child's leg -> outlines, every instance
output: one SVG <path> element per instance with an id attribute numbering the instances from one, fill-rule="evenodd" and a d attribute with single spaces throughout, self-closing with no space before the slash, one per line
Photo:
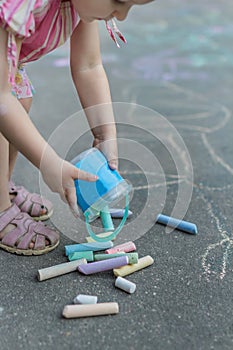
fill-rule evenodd
<path id="1" fill-rule="evenodd" d="M 28 76 L 26 72 L 25 66 L 21 65 L 19 65 L 15 75 L 15 83 L 12 89 L 12 93 L 18 98 L 18 100 L 24 108 L 28 114 L 30 110 L 32 102 L 32 98 L 34 91 L 34 89 Z M 15 164 L 18 152 L 14 145 L 10 144 L 9 153 L 9 180 L 11 178 Z"/>
<path id="2" fill-rule="evenodd" d="M 9 147 L 9 181 L 12 175 L 16 160 L 18 153 L 18 152 L 14 145 L 12 144 L 10 144 Z M 28 97 L 28 98 L 19 99 L 19 101 L 27 112 L 28 114 L 29 112 L 31 107 L 32 101 L 32 97 Z"/>
<path id="3" fill-rule="evenodd" d="M 0 180 L 0 213 L 12 206 L 10 199 L 8 187 L 9 167 L 9 143 L 0 132 L 0 167 L 1 171 Z M 3 238 L 6 233 L 15 228 L 10 223 L 7 227 L 2 230 L 0 230 L 0 240 Z"/>
<path id="4" fill-rule="evenodd" d="M 20 208 L 22 212 L 26 212 L 36 220 L 47 220 L 52 214 L 52 210 L 53 206 L 51 202 L 42 198 L 40 195 L 33 193 L 28 192 L 23 186 L 17 186 L 11 181 L 9 184 L 9 188 L 10 198 L 12 202 L 16 204 Z M 13 88 L 12 93 L 17 97 L 19 102 L 23 106 L 26 111 L 28 116 L 32 102 L 32 97 L 34 93 L 34 89 L 28 76 L 24 65 L 20 65 L 16 73 L 15 78 L 15 84 Z M 10 144 L 9 153 L 9 181 L 12 175 L 16 160 L 18 152 L 14 145 Z"/>
<path id="5" fill-rule="evenodd" d="M 19 209 L 11 203 L 9 192 L 9 143 L 0 132 L 0 167 L 1 171 L 0 176 L 0 247 L 10 252 L 15 252 L 19 254 L 29 255 L 36 254 L 34 255 L 42 254 L 54 249 L 59 244 L 59 235 L 56 231 L 45 226 L 41 223 L 37 224 L 26 214 L 21 213 Z M 29 237 L 28 243 L 20 243 L 21 236 L 23 240 L 29 232 L 31 235 L 31 241 Z M 23 244 L 23 248 L 18 248 L 18 244 Z M 19 240 L 16 238 L 19 237 Z"/>
<path id="6" fill-rule="evenodd" d="M 20 201 L 16 200 L 17 204 L 24 209 L 22 211 L 26 212 L 36 219 L 41 220 L 46 220 L 52 213 L 52 204 L 48 200 L 44 203 L 39 195 L 34 195 L 32 200 L 29 193 L 25 191 L 25 189 L 22 190 L 22 187 L 13 186 L 10 191 L 10 198 L 12 201 L 19 192 L 22 192 L 18 195 L 21 197 Z M 18 152 L 14 145 L 10 143 L 9 148 L 9 181 L 12 175 L 16 160 Z M 20 98 L 19 101 L 26 111 L 29 113 L 32 102 L 32 96 L 27 98 Z M 35 205 L 39 208 L 34 213 L 34 215 L 31 215 L 34 201 L 35 201 Z M 28 196 L 28 204 L 26 204 L 26 196 Z M 25 195 L 25 200 L 24 198 Z"/>
<path id="7" fill-rule="evenodd" d="M 13 232 L 17 229 L 19 230 L 17 226 L 19 223 L 19 227 L 24 223 L 19 221 L 22 220 L 19 214 L 8 214 L 9 210 L 13 209 L 9 193 L 9 143 L 4 137 L 0 132 L 0 167 L 1 171 L 0 178 L 0 246 L 4 249 L 13 252 L 17 252 L 17 242 L 15 248 L 10 244 L 4 245 L 2 242 L 7 235 L 15 234 Z M 59 236 L 57 232 L 45 227 L 40 224 L 38 232 L 35 226 L 35 239 L 33 236 L 33 229 L 31 229 L 32 236 L 32 240 L 28 244 L 27 248 L 21 253 L 23 254 L 38 254 L 46 252 L 51 250 L 55 248 L 59 242 Z M 46 234 L 46 240 L 44 237 L 44 241 L 42 245 L 41 250 L 34 250 L 36 240 L 36 236 L 40 235 L 40 230 L 42 235 Z M 25 217 L 24 222 L 26 223 L 25 228 L 26 228 L 30 221 Z M 13 221 L 15 215 L 16 218 L 18 217 L 18 223 Z M 31 223 L 29 227 L 32 227 Z M 19 249 L 19 254 L 21 252 Z M 3 212 L 6 210 L 7 212 Z M 27 231 L 26 229 L 25 235 Z"/>
<path id="8" fill-rule="evenodd" d="M 1 171 L 0 178 L 0 212 L 10 207 L 11 205 L 8 188 L 9 168 L 9 143 L 5 138 L 0 132 L 0 167 Z"/>
<path id="9" fill-rule="evenodd" d="M 14 215 L 7 212 L 13 209 L 9 193 L 9 143 L 0 132 L 0 167 L 1 171 L 0 178 L 0 247 L 11 252 L 17 252 L 20 254 L 30 255 L 33 254 L 42 254 L 54 249 L 58 245 L 59 241 L 59 236 L 57 232 L 40 224 L 40 226 L 31 229 L 32 238 L 24 250 L 17 250 L 17 243 L 15 248 L 12 243 L 3 243 L 4 239 L 8 236 L 11 241 L 11 236 L 8 235 L 14 235 L 13 231 L 20 230 L 20 228 L 23 223 L 20 222 L 21 218 L 20 213 Z M 43 237 L 43 241 L 38 251 L 35 247 L 37 236 Z M 24 221 L 25 223 L 25 229 L 29 224 L 29 220 L 25 217 Z M 14 221 L 14 217 L 18 218 L 18 223 Z M 46 234 L 46 238 L 44 238 L 44 234 Z M 26 236 L 27 231 L 26 229 L 25 234 Z M 32 227 L 31 223 L 29 227 Z"/>

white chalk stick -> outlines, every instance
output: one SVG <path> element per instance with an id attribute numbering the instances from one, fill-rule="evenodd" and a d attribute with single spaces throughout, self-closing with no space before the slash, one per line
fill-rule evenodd
<path id="1" fill-rule="evenodd" d="M 89 295 L 80 294 L 75 297 L 73 302 L 75 303 L 73 304 L 96 304 L 97 302 L 97 296 L 93 296 Z"/>
<path id="2" fill-rule="evenodd" d="M 116 287 L 121 289 L 125 291 L 126 292 L 131 294 L 135 292 L 136 288 L 136 284 L 127 280 L 128 279 L 123 278 L 119 276 L 118 276 L 116 280 L 115 281 L 115 285 Z"/>
<path id="3" fill-rule="evenodd" d="M 64 307 L 62 315 L 66 318 L 75 318 L 93 316 L 103 315 L 116 314 L 119 312 L 119 307 L 118 303 L 114 302 L 108 302 L 106 303 L 102 303 L 82 305 L 67 305 Z"/>
<path id="4" fill-rule="evenodd" d="M 85 259 L 82 259 L 73 261 L 65 263 L 64 263 L 46 268 L 45 268 L 38 270 L 38 272 L 37 276 L 39 281 L 41 281 L 49 279 L 55 277 L 71 272 L 76 271 L 78 266 L 82 264 L 87 264 L 87 260 Z"/>

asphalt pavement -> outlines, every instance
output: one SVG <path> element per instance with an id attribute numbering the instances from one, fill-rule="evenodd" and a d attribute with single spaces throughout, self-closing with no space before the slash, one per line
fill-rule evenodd
<path id="1" fill-rule="evenodd" d="M 232 110 L 233 67 L 232 24 L 233 10 L 231 0 L 211 1 L 160 0 L 142 7 L 135 7 L 126 22 L 118 23 L 128 42 L 118 49 L 109 38 L 102 22 L 100 26 L 103 60 L 110 82 L 118 126 L 120 169 L 123 177 L 130 181 L 134 189 L 130 203 L 130 210 L 134 213 L 114 244 L 133 239 L 140 257 L 147 255 L 153 256 L 154 264 L 129 276 L 129 280 L 137 284 L 136 292 L 130 295 L 114 287 L 114 277 L 112 271 L 86 276 L 76 272 L 41 282 L 37 278 L 38 269 L 66 262 L 64 245 L 82 241 L 87 234 L 82 220 L 75 221 L 57 196 L 49 192 L 41 183 L 38 171 L 22 156 L 18 158 L 13 178 L 16 183 L 24 185 L 28 190 L 45 192 L 55 205 L 54 214 L 48 224 L 56 227 L 61 233 L 60 246 L 46 255 L 27 257 L 14 255 L 1 250 L 0 255 L 1 266 L 0 273 L 1 298 L 0 307 L 0 349 L 49 350 L 83 349 L 158 350 L 229 350 L 233 348 L 233 297 L 232 288 L 233 278 L 232 259 L 233 255 L 232 214 L 233 181 L 232 134 L 233 127 Z M 92 139 L 86 128 L 79 103 L 72 83 L 68 65 L 68 44 L 29 66 L 28 70 L 36 91 L 30 115 L 43 136 L 54 145 L 58 153 L 70 160 L 77 154 L 91 146 Z M 77 294 L 97 295 L 99 302 L 119 302 L 119 313 L 114 315 L 73 319 L 67 320 L 61 316 L 64 305 L 71 304 Z M 198 235 L 192 235 L 177 230 L 171 231 L 156 223 L 156 216 L 159 212 L 179 216 L 198 225 Z M 73 126 L 74 117 L 77 123 L 77 130 Z M 119 220 L 114 220 L 115 225 L 119 225 Z"/>

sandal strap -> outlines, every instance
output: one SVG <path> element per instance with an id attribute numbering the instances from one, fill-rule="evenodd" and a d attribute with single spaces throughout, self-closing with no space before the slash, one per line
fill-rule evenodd
<path id="1" fill-rule="evenodd" d="M 48 226 L 46 226 L 41 222 L 37 222 L 35 227 L 34 230 L 37 235 L 41 235 L 45 237 L 51 244 L 55 244 L 57 241 L 58 234 L 55 230 Z"/>
<path id="2" fill-rule="evenodd" d="M 1 241 L 1 243 L 11 247 L 15 246 L 19 249 L 26 250 L 29 248 L 29 244 L 34 240 L 35 244 L 33 249 L 36 250 L 45 248 L 46 244 L 46 238 L 50 242 L 50 246 L 56 244 L 59 239 L 59 236 L 57 232 L 46 226 L 42 223 L 33 221 L 27 213 L 23 213 L 19 210 L 14 218 L 9 223 L 16 226 L 15 228 L 5 234 Z"/>
<path id="3" fill-rule="evenodd" d="M 24 196 L 25 193 L 22 191 L 20 191 L 16 196 L 14 199 L 14 202 L 17 204 L 21 211 L 28 213 L 30 212 L 33 204 L 30 199 L 30 195 L 28 192 L 28 194 Z"/>
<path id="4" fill-rule="evenodd" d="M 34 222 L 31 222 L 28 226 L 27 232 L 22 235 L 21 237 L 22 237 L 17 245 L 17 248 L 22 249 L 28 249 L 29 245 L 32 241 L 37 235 L 37 233 L 35 231 L 35 226 L 38 225 Z"/>
<path id="5" fill-rule="evenodd" d="M 23 238 L 27 233 L 29 231 L 29 227 L 31 223 L 35 224 L 34 223 L 28 214 L 26 214 L 21 212 L 9 223 L 15 226 L 15 228 L 5 234 L 1 241 L 1 243 L 2 243 L 8 246 L 18 246 L 17 242 L 20 242 L 21 238 L 23 239 Z"/>
<path id="6" fill-rule="evenodd" d="M 35 251 L 36 250 L 43 249 L 46 245 L 45 236 L 37 234 L 36 239 L 34 246 Z"/>
<path id="7" fill-rule="evenodd" d="M 19 207 L 21 211 L 29 214 L 30 216 L 35 217 L 40 217 L 41 213 L 42 206 L 46 209 L 47 213 L 51 213 L 53 207 L 51 202 L 40 195 L 36 193 L 30 193 L 25 187 L 21 186 L 17 186 L 11 181 L 9 181 L 9 193 L 16 196 L 14 197 L 15 198 L 11 201 Z"/>
<path id="8" fill-rule="evenodd" d="M 22 249 L 28 249 L 29 245 L 32 241 L 33 238 L 36 238 L 35 243 L 34 249 L 38 249 L 38 245 L 41 249 L 41 247 L 45 248 L 45 239 L 47 239 L 50 243 L 52 245 L 56 243 L 58 238 L 57 232 L 54 231 L 46 226 L 42 223 L 41 222 L 35 223 L 37 222 L 31 222 L 28 227 L 28 228 L 27 232 L 23 235 L 21 241 L 17 244 L 17 248 Z M 28 215 L 24 213 L 24 215 Z"/>
<path id="9" fill-rule="evenodd" d="M 35 193 L 29 193 L 29 191 L 26 197 L 25 197 L 23 201 L 20 202 L 22 203 L 17 205 L 19 206 L 21 211 L 29 213 L 30 211 L 30 215 L 33 216 L 38 216 L 41 210 L 41 206 L 43 205 L 43 198 L 39 195 Z M 17 195 L 15 198 L 15 202 L 17 202 Z"/>
<path id="10" fill-rule="evenodd" d="M 23 186 L 19 186 L 18 188 L 15 187 L 14 189 L 12 186 L 11 191 L 8 192 L 11 194 L 15 194 L 14 203 L 19 207 L 24 203 L 27 198 L 27 197 L 29 193 Z"/>
<path id="11" fill-rule="evenodd" d="M 5 211 L 1 213 L 0 218 L 1 218 L 0 223 L 0 232 L 10 223 L 11 223 L 16 216 L 21 212 L 17 205 L 15 204 L 14 204 L 9 208 L 5 210 Z"/>

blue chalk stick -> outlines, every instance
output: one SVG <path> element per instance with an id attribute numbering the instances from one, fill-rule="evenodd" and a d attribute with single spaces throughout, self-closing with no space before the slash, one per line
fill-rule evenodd
<path id="1" fill-rule="evenodd" d="M 78 244 L 68 245 L 65 246 L 65 255 L 67 256 L 72 253 L 76 252 L 87 251 L 99 251 L 107 249 L 113 247 L 113 245 L 112 241 L 107 241 L 109 242 L 94 242 Z"/>
<path id="2" fill-rule="evenodd" d="M 195 224 L 185 221 L 181 220 L 171 217 L 162 214 L 158 214 L 156 222 L 162 224 L 163 224 L 170 227 L 178 229 L 185 232 L 193 234 L 197 234 L 197 227 Z"/>

